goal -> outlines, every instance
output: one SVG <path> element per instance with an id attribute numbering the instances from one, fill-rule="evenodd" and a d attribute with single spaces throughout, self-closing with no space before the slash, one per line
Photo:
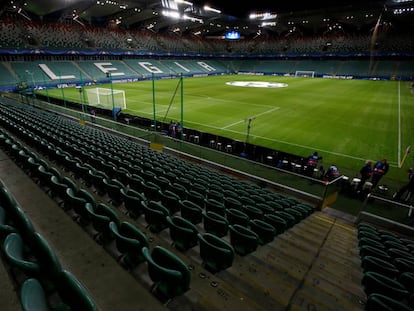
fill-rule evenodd
<path id="1" fill-rule="evenodd" d="M 315 74 L 315 72 L 313 71 L 296 71 L 295 73 L 295 77 L 303 77 L 314 78 Z"/>
<path id="2" fill-rule="evenodd" d="M 101 108 L 110 109 L 117 108 L 126 109 L 125 91 L 121 90 L 115 90 L 104 88 L 93 88 L 89 89 L 86 89 L 87 97 L 89 105 Z"/>

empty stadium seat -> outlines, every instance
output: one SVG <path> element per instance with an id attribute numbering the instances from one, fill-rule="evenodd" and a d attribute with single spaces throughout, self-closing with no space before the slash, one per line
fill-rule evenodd
<path id="1" fill-rule="evenodd" d="M 45 290 L 42 286 L 40 282 L 35 278 L 29 278 L 24 281 L 20 290 L 20 300 L 23 311 L 34 311 L 32 310 L 41 311 L 49 311 L 54 310 L 50 306 L 47 298 Z"/>
<path id="2" fill-rule="evenodd" d="M 112 232 L 110 229 L 109 225 L 112 221 L 118 226 L 120 225 L 120 221 L 118 216 L 115 211 L 105 204 L 100 203 L 95 206 L 89 203 L 85 203 L 85 209 L 89 215 L 89 217 L 91 220 L 93 227 L 97 232 L 95 237 L 99 242 L 104 244 L 112 239 Z"/>
<path id="3" fill-rule="evenodd" d="M 203 212 L 203 218 L 204 228 L 206 232 L 210 233 L 219 237 L 222 237 L 228 234 L 228 227 L 229 223 L 227 219 L 223 216 L 214 212 L 210 211 L 205 211 L 207 212 Z"/>
<path id="4" fill-rule="evenodd" d="M 249 222 L 249 217 L 247 214 L 240 210 L 231 208 L 226 210 L 226 217 L 229 223 L 229 224 L 233 225 L 234 224 L 238 224 L 243 226 L 247 226 Z"/>
<path id="5" fill-rule="evenodd" d="M 3 246 L 4 251 L 8 262 L 14 267 L 18 268 L 29 276 L 38 276 L 40 272 L 40 267 L 38 262 L 34 260 L 29 260 L 29 255 L 27 251 L 27 246 L 25 247 L 24 243 L 21 237 L 18 233 L 10 233 L 4 241 Z"/>
<path id="6" fill-rule="evenodd" d="M 409 294 L 408 290 L 400 283 L 397 281 L 384 275 L 374 272 L 368 272 L 363 275 L 362 284 L 366 293 L 368 296 L 375 293 L 387 296 L 398 301 L 408 298 Z"/>
<path id="7" fill-rule="evenodd" d="M 169 299 L 185 293 L 190 287 L 190 272 L 186 264 L 178 257 L 175 254 L 160 246 L 156 246 L 151 252 L 147 247 L 142 248 L 142 252 L 148 264 L 148 272 L 151 279 L 154 283 L 153 286 L 153 290 L 160 294 L 164 297 Z"/>
<path id="8" fill-rule="evenodd" d="M 146 260 L 145 259 L 142 254 L 142 247 L 149 247 L 148 243 L 148 239 L 146 235 L 139 229 L 134 225 L 130 223 L 126 222 L 121 222 L 118 226 L 118 224 L 114 222 L 110 222 L 109 227 L 112 233 L 115 238 L 117 250 L 123 255 L 120 259 L 123 264 L 128 268 L 134 268 L 138 264 Z"/>
<path id="9" fill-rule="evenodd" d="M 273 240 L 276 234 L 276 231 L 274 227 L 270 224 L 264 221 L 258 219 L 254 219 L 250 221 L 250 229 L 257 234 L 258 238 L 258 243 L 261 245 L 267 244 Z"/>
<path id="10" fill-rule="evenodd" d="M 181 251 L 185 251 L 190 248 L 194 247 L 197 243 L 197 238 L 198 230 L 196 226 L 189 221 L 184 218 L 180 216 L 167 216 L 167 220 L 171 239 L 173 240 L 173 244 L 177 249 Z"/>
<path id="11" fill-rule="evenodd" d="M 124 205 L 128 212 L 128 214 L 131 218 L 136 219 L 141 215 L 145 212 L 144 211 L 141 201 L 146 201 L 146 199 L 144 195 L 132 189 L 122 188 L 121 187 L 120 194 L 121 194 Z"/>
<path id="12" fill-rule="evenodd" d="M 63 303 L 71 310 L 94 311 L 98 311 L 98 306 L 95 302 L 93 298 L 87 289 L 70 271 L 64 269 L 60 272 L 55 284 L 56 288 Z"/>
<path id="13" fill-rule="evenodd" d="M 179 201 L 180 207 L 180 213 L 182 217 L 190 221 L 191 223 L 196 224 L 200 223 L 202 220 L 202 208 L 190 201 L 186 200 L 181 200 Z"/>
<path id="14" fill-rule="evenodd" d="M 234 249 L 231 244 L 220 238 L 210 233 L 205 233 L 203 234 L 198 234 L 198 238 L 200 246 L 200 255 L 203 261 L 204 268 L 212 273 L 215 273 L 225 269 L 231 266 L 233 262 L 234 258 Z"/>
<path id="15" fill-rule="evenodd" d="M 161 232 L 163 230 L 168 227 L 167 216 L 170 216 L 169 210 L 159 202 L 153 201 L 145 202 L 147 201 L 141 201 L 141 204 L 144 210 L 145 219 L 147 223 L 150 230 L 155 233 Z"/>
<path id="16" fill-rule="evenodd" d="M 259 242 L 259 238 L 257 234 L 251 230 L 246 227 L 236 224 L 232 225 L 229 225 L 230 233 L 230 241 L 236 253 L 243 256 L 248 254 L 256 250 Z"/>

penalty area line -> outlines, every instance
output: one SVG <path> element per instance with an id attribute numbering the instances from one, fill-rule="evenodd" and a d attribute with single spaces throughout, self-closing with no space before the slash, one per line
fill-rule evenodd
<path id="1" fill-rule="evenodd" d="M 256 118 L 263 115 L 270 113 L 276 110 L 280 109 L 280 107 L 275 107 L 267 111 L 260 113 L 256 115 L 252 116 L 252 118 Z M 235 125 L 245 122 L 245 119 L 238 121 L 221 128 L 223 130 L 225 130 Z"/>

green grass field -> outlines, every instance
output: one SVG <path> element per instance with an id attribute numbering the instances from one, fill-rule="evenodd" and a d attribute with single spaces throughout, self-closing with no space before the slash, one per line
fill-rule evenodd
<path id="1" fill-rule="evenodd" d="M 414 143 L 414 97 L 407 82 L 322 79 L 262 76 L 243 76 L 231 75 L 194 78 L 183 78 L 184 127 L 191 128 L 245 141 L 247 130 L 247 118 L 255 117 L 251 125 L 249 142 L 306 157 L 314 151 L 318 151 L 323 157 L 323 163 L 327 166 L 332 163 L 336 163 L 343 172 L 352 175 L 357 174 L 366 159 L 378 160 L 384 157 L 389 160 L 391 167 L 388 177 L 405 181 L 407 168 L 414 165 L 410 154 L 401 170 L 397 165 L 403 157 L 406 147 Z M 156 116 L 158 120 L 180 120 L 181 114 L 180 88 L 173 99 L 179 80 L 155 80 Z M 114 89 L 124 90 L 127 98 L 127 113 L 153 118 L 153 103 L 152 80 L 134 83 L 113 85 Z M 228 81 L 258 81 L 287 83 L 288 87 L 278 88 L 242 87 L 227 85 Z M 79 101 L 79 92 L 74 89 L 64 89 L 64 95 L 67 100 Z M 49 96 L 62 97 L 62 90 L 48 90 Z M 111 88 L 108 84 L 99 87 Z M 171 108 L 166 116 L 171 101 Z"/>

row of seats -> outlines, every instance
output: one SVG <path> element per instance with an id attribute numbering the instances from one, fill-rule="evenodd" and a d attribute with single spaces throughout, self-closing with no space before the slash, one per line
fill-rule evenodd
<path id="1" fill-rule="evenodd" d="M 62 208 L 68 211 L 73 211 L 72 215 L 77 222 L 83 226 L 91 225 L 93 237 L 101 244 L 105 245 L 115 240 L 117 250 L 120 255 L 118 259 L 125 268 L 131 269 L 145 260 L 148 264 L 148 274 L 154 282 L 153 290 L 157 291 L 164 298 L 170 298 L 183 293 L 189 289 L 190 279 L 190 273 L 186 264 L 173 253 L 159 246 L 150 251 L 147 236 L 135 225 L 125 221 L 121 221 L 117 213 L 109 206 L 103 203 L 97 203 L 93 195 L 85 189 L 79 188 L 74 180 L 67 176 L 63 176 L 56 167 L 51 166 L 43 159 L 26 147 L 19 145 L 18 141 L 4 131 L 0 135 L 0 145 L 35 181 L 53 197 L 60 196 Z M 35 290 L 41 297 L 42 305 L 46 306 L 50 303 L 45 299 L 46 295 L 41 284 L 40 288 Z M 14 236 L 8 236 L 5 243 L 15 246 L 20 242 Z M 39 270 L 34 266 L 27 262 L 20 264 L 28 270 Z M 33 287 L 41 283 L 30 280 L 28 286 Z M 82 306 L 73 310 L 90 310 Z M 48 267 L 55 267 L 56 263 Z M 30 291 L 26 288 L 25 292 Z"/>
<path id="2" fill-rule="evenodd" d="M 366 309 L 370 311 L 379 310 L 413 310 L 414 306 L 414 240 L 403 237 L 391 232 L 377 228 L 370 224 L 362 223 L 358 225 L 358 231 L 359 251 L 361 259 L 361 264 L 364 274 L 362 281 L 365 291 L 368 297 L 366 305 Z"/>
<path id="3" fill-rule="evenodd" d="M 0 183 L 0 237 L 2 241 L 4 254 L 9 265 L 20 292 L 20 300 L 23 310 L 50 310 L 56 308 L 75 310 L 98 310 L 97 306 L 87 290 L 70 271 L 63 269 L 54 251 L 45 238 L 35 230 L 31 221 L 5 186 Z"/>
<path id="4" fill-rule="evenodd" d="M 229 41 L 217 39 L 204 40 L 183 36 L 178 41 L 175 35 L 155 35 L 148 31 L 117 30 L 94 27 L 82 27 L 78 25 L 69 25 L 44 23 L 22 22 L 17 19 L 0 21 L 0 32 L 4 38 L 3 47 L 23 48 L 33 46 L 33 42 L 28 43 L 28 38 L 38 41 L 34 46 L 51 49 L 58 48 L 69 48 L 73 49 L 92 48 L 111 50 L 136 50 L 154 52 L 213 54 L 233 53 L 238 54 L 267 54 L 290 53 L 311 54 L 327 52 L 332 53 L 354 53 L 369 52 L 371 40 L 370 34 L 351 35 L 347 34 L 338 35 L 337 33 L 311 36 L 279 36 L 272 38 L 259 38 Z M 412 41 L 408 33 L 392 33 L 383 35 L 377 43 L 377 48 L 382 52 L 407 52 L 412 51 Z"/>
<path id="5" fill-rule="evenodd" d="M 199 197 L 199 202 L 194 199 L 188 200 L 190 193 L 185 187 L 181 194 L 187 197 L 182 197 L 176 193 L 179 183 L 171 184 L 157 176 L 160 172 L 151 163 L 170 163 L 179 162 L 172 157 L 168 158 L 141 146 L 131 147 L 131 142 L 125 142 L 106 133 L 94 133 L 90 136 L 85 134 L 84 126 L 78 129 L 88 143 L 84 144 L 81 138 L 77 136 L 73 125 L 53 116 L 29 109 L 23 112 L 6 105 L 4 111 L 8 118 L 1 119 L 6 128 L 24 140 L 30 145 L 34 145 L 52 161 L 62 166 L 68 173 L 73 172 L 74 177 L 82 179 L 85 185 L 94 189 L 100 197 L 107 195 L 114 207 L 124 206 L 133 220 L 144 214 L 146 222 L 152 232 L 158 233 L 167 228 L 176 248 L 183 251 L 199 243 L 204 266 L 211 272 L 216 272 L 231 266 L 235 253 L 245 255 L 255 250 L 258 245 L 270 242 L 275 235 L 282 232 L 310 214 L 313 210 L 310 206 L 257 187 L 235 180 L 232 190 L 226 191 L 234 194 L 225 196 L 225 190 L 216 183 L 208 184 L 208 180 L 222 181 L 218 173 L 182 162 L 186 167 L 186 171 L 176 171 L 175 181 L 191 181 L 183 183 L 190 187 L 197 176 L 207 175 L 197 186 L 205 196 Z M 9 150 L 18 162 L 23 162 L 31 176 L 37 179 L 42 187 L 50 190 L 52 195 L 61 198 L 62 207 L 75 213 L 77 221 L 85 226 L 92 222 L 96 239 L 103 244 L 113 240 L 116 235 L 116 228 L 121 228 L 122 224 L 113 209 L 106 204 L 98 203 L 89 192 L 76 186 L 41 159 L 27 155 L 23 146 L 14 145 L 9 143 Z M 140 165 L 140 174 L 129 174 L 124 161 L 109 152 L 123 149 L 124 154 L 134 151 L 139 161 L 129 153 L 129 161 Z M 141 254 L 128 253 L 122 263 L 131 267 L 141 262 L 142 258 Z M 97 156 L 92 151 L 101 151 L 102 159 L 97 162 L 92 162 Z M 105 151 L 93 142 L 98 141 L 109 148 Z M 194 226 L 203 220 L 204 230 Z M 243 204 L 235 198 L 244 193 Z M 273 207 L 264 204 L 268 200 L 275 202 Z M 108 157 L 116 163 L 108 165 Z M 74 157 L 80 151 L 84 151 L 82 156 Z M 202 184 L 206 184 L 210 188 L 201 189 Z M 288 221 L 271 212 L 287 217 Z M 141 252 L 145 244 L 141 238 Z M 227 240 L 221 238 L 229 232 Z M 102 171 L 94 168 L 99 164 Z M 230 185 L 230 183 L 221 183 L 221 186 Z M 155 182 L 163 180 L 158 186 Z M 189 171 L 195 171 L 190 177 Z M 17 125 L 23 123 L 24 127 Z"/>

